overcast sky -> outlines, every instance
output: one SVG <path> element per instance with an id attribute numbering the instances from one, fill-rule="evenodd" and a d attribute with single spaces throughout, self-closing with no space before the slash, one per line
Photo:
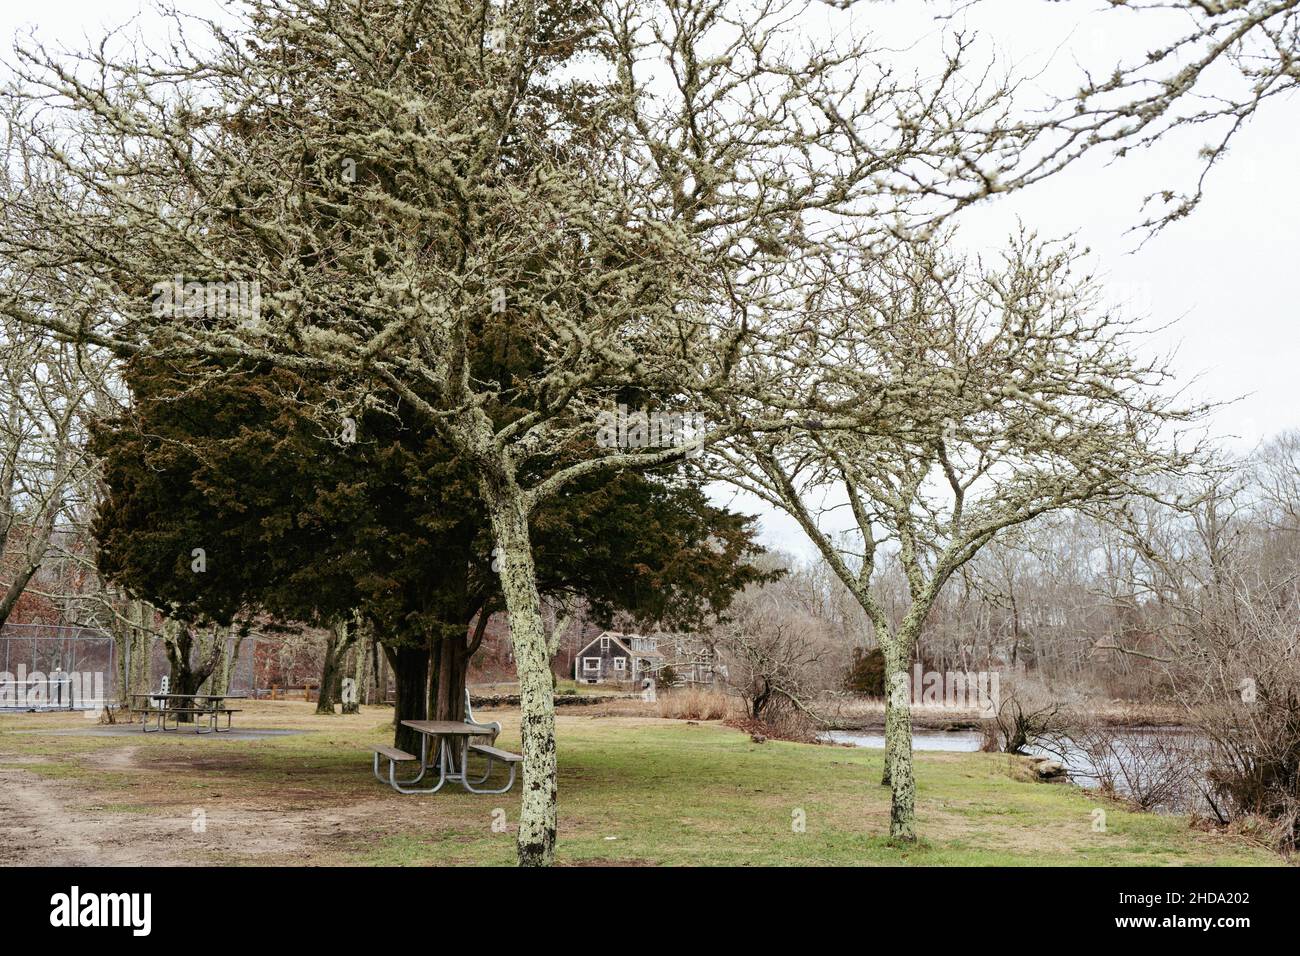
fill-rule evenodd
<path id="1" fill-rule="evenodd" d="M 1022 221 L 1047 236 L 1074 233 L 1093 250 L 1097 268 L 1113 287 L 1112 297 L 1150 316 L 1153 326 L 1173 325 L 1155 336 L 1153 346 L 1176 351 L 1175 368 L 1196 399 L 1239 400 L 1215 413 L 1211 430 L 1241 453 L 1284 429 L 1300 427 L 1297 379 L 1300 356 L 1296 286 L 1300 232 L 1300 101 L 1279 98 L 1266 105 L 1236 140 L 1230 154 L 1210 178 L 1207 196 L 1195 214 L 1138 248 L 1138 236 L 1128 231 L 1139 220 L 1142 195 L 1172 182 L 1185 186 L 1197 171 L 1195 138 L 1171 141 L 1146 154 L 1107 167 L 1101 156 L 1083 161 L 1052 180 L 963 214 L 963 242 L 974 248 L 996 248 Z M 1104 0 L 1050 3 L 1045 0 L 986 0 L 963 12 L 963 23 L 989 38 L 1004 69 L 1037 77 L 1033 85 L 1065 93 L 1076 88 L 1082 65 L 1104 70 L 1120 58 L 1128 63 L 1177 23 L 1108 9 Z M 20 27 L 31 26 L 47 42 L 80 46 L 83 35 L 98 35 L 102 26 L 120 26 L 144 6 L 137 0 L 44 0 L 30 4 L 7 0 L 0 8 L 0 32 L 8 41 Z M 947 4 L 861 2 L 849 16 L 893 46 L 904 47 L 921 38 L 913 56 L 923 62 L 938 26 L 932 16 Z M 808 555 L 810 546 L 792 522 L 752 502 L 737 502 L 740 507 L 763 515 L 765 544 Z M 210 0 L 191 0 L 181 8 L 208 12 L 218 6 Z M 823 30 L 840 14 L 827 12 L 808 32 Z"/>

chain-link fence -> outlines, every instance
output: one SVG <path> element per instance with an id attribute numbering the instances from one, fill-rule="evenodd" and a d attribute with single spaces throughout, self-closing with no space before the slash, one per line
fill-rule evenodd
<path id="1" fill-rule="evenodd" d="M 118 679 L 115 643 L 110 635 L 93 629 L 57 625 L 11 624 L 0 630 L 0 711 L 99 710 L 108 701 L 116 700 Z"/>
<path id="2" fill-rule="evenodd" d="M 125 701 L 124 689 L 120 686 L 123 670 L 133 675 L 133 692 L 158 689 L 160 678 L 172 670 L 162 639 L 148 641 L 148 664 L 130 659 L 130 645 L 126 650 L 127 660 L 119 660 L 119 647 L 110 634 L 93 628 L 36 624 L 9 624 L 0 629 L 0 711 L 99 710 L 105 703 Z M 227 692 L 257 698 L 314 697 L 320 683 L 322 644 L 314 635 L 266 636 L 252 633 L 240 641 L 232 636 L 226 638 L 223 658 L 218 660 L 212 679 L 228 674 Z"/>

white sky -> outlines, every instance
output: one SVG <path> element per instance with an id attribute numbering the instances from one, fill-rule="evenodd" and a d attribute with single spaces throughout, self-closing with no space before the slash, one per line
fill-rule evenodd
<path id="1" fill-rule="evenodd" d="M 1300 427 L 1297 374 L 1300 363 L 1296 278 L 1300 271 L 1300 178 L 1300 103 L 1293 98 L 1271 101 L 1238 136 L 1229 155 L 1212 174 L 1203 203 L 1191 218 L 1176 224 L 1135 252 L 1138 237 L 1126 231 L 1141 218 L 1139 206 L 1143 194 L 1174 182 L 1185 187 L 1197 172 L 1196 140 L 1182 139 L 1108 167 L 1099 156 L 1081 162 L 1052 180 L 971 211 L 961 219 L 964 244 L 996 249 L 1021 220 L 1046 236 L 1074 232 L 1092 250 L 1101 273 L 1114 283 L 1114 299 L 1131 303 L 1157 326 L 1174 324 L 1153 341 L 1162 350 L 1177 349 L 1174 366 L 1195 399 L 1240 400 L 1215 413 L 1211 431 L 1242 453 L 1281 430 Z M 1078 87 L 1079 63 L 1104 69 L 1120 58 L 1128 63 L 1152 44 L 1153 31 L 1175 28 L 1176 23 L 1109 9 L 1105 0 L 986 0 L 964 14 L 964 22 L 994 42 L 1004 65 L 1019 75 L 1036 74 L 1039 87 L 1065 93 Z M 49 44 L 83 45 L 82 37 L 125 22 L 145 6 L 138 0 L 44 0 L 31 6 L 10 0 L 0 6 L 0 34 L 5 48 L 17 29 L 28 24 Z M 897 48 L 936 29 L 933 13 L 947 9 L 947 3 L 860 2 L 851 15 L 854 22 Z M 808 555 L 810 547 L 793 522 L 755 502 L 736 501 L 737 507 L 762 514 L 766 545 Z M 219 8 L 215 0 L 180 0 L 181 8 L 204 13 Z M 809 34 L 821 33 L 838 14 L 828 12 L 809 23 Z"/>

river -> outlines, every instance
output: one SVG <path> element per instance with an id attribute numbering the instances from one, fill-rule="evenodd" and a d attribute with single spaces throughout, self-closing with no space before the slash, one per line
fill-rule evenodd
<path id="1" fill-rule="evenodd" d="M 1103 777 L 1109 777 L 1119 795 L 1131 795 L 1134 786 L 1149 787 L 1158 784 L 1161 792 L 1152 799 L 1150 809 L 1184 813 L 1200 800 L 1197 786 L 1198 774 L 1186 772 L 1200 739 L 1194 730 L 1184 727 L 1132 727 L 1116 730 L 1108 736 L 1109 745 L 1101 755 L 1095 747 L 1086 750 L 1068 738 L 1059 749 L 1030 748 L 1030 754 L 1050 756 L 1062 762 L 1074 783 L 1087 788 L 1099 788 Z M 917 730 L 913 732 L 913 751 L 978 752 L 982 744 L 982 734 L 974 730 L 952 731 Z M 884 734 L 868 731 L 831 731 L 821 736 L 824 741 L 872 749 L 884 749 Z"/>

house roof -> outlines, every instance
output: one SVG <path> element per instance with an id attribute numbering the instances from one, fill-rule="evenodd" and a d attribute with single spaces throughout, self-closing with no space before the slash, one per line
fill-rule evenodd
<path id="1" fill-rule="evenodd" d="M 635 650 L 630 647 L 627 641 L 628 638 L 640 637 L 640 635 L 631 635 L 619 632 L 605 631 L 589 642 L 578 650 L 577 657 L 582 655 L 602 638 L 607 637 L 616 643 L 630 656 L 640 658 L 663 658 L 664 655 L 657 650 Z"/>

